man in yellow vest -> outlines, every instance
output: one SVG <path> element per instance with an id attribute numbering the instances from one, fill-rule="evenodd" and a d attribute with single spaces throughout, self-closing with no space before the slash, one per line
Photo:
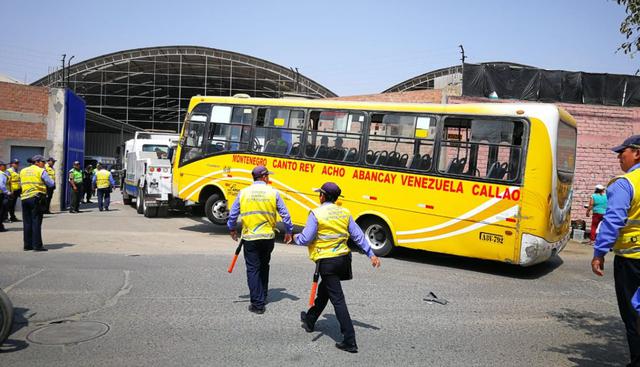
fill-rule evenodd
<path id="1" fill-rule="evenodd" d="M 74 161 L 73 168 L 69 171 L 68 180 L 71 187 L 71 194 L 70 213 L 80 213 L 79 206 L 83 196 L 82 192 L 83 184 L 83 173 L 80 167 L 80 161 Z"/>
<path id="2" fill-rule="evenodd" d="M 622 320 L 625 325 L 631 360 L 635 362 L 640 362 L 640 337 L 637 325 L 638 314 L 633 307 L 631 301 L 634 294 L 640 285 L 640 135 L 635 135 L 628 138 L 620 145 L 611 149 L 617 153 L 621 169 L 626 173 L 611 180 L 607 189 L 607 208 L 600 225 L 594 246 L 594 256 L 591 263 L 592 271 L 599 276 L 604 276 L 604 257 L 612 249 L 615 255 L 613 266 L 617 300 Z"/>
<path id="3" fill-rule="evenodd" d="M 380 266 L 380 260 L 375 255 L 368 244 L 362 231 L 355 222 L 347 209 L 335 204 L 341 194 L 341 190 L 338 185 L 332 182 L 326 182 L 321 188 L 316 190 L 319 194 L 320 207 L 312 210 L 309 214 L 305 227 L 302 232 L 294 237 L 295 245 L 308 245 L 309 258 L 317 264 L 317 269 L 321 278 L 314 304 L 308 311 L 301 313 L 302 327 L 308 332 L 312 332 L 315 324 L 330 299 L 333 306 L 344 338 L 342 342 L 336 343 L 336 348 L 352 353 L 357 353 L 358 349 L 353 326 L 342 289 L 340 281 L 352 279 L 351 264 L 351 253 L 347 243 L 350 238 L 363 250 L 370 259 L 372 266 L 376 268 Z"/>
<path id="4" fill-rule="evenodd" d="M 45 214 L 52 214 L 50 211 L 50 204 L 52 199 L 53 193 L 54 192 L 56 188 L 55 183 L 56 179 L 54 167 L 56 161 L 53 157 L 49 157 L 46 164 L 45 165 L 45 169 L 47 173 L 51 179 L 54 183 L 54 187 L 47 187 L 47 202 Z"/>
<path id="5" fill-rule="evenodd" d="M 23 227 L 24 250 L 43 251 L 48 251 L 43 245 L 41 230 L 43 215 L 46 205 L 46 187 L 54 187 L 54 183 L 49 176 L 44 168 L 45 162 L 45 158 L 39 154 L 31 158 L 34 163 L 30 166 L 25 168 L 20 171 L 20 180 L 22 189 L 21 196 L 21 200 L 24 226 Z"/>
<path id="6" fill-rule="evenodd" d="M 237 221 L 239 216 L 242 227 L 241 239 L 244 251 L 250 299 L 249 311 L 258 314 L 264 314 L 267 300 L 269 273 L 269 264 L 275 241 L 275 232 L 277 215 L 279 214 L 285 226 L 286 232 L 284 239 L 286 243 L 290 243 L 292 239 L 292 233 L 293 227 L 289 213 L 278 191 L 268 185 L 270 172 L 263 166 L 257 166 L 252 170 L 253 184 L 240 191 L 231 208 L 227 224 L 231 236 L 234 241 L 238 239 L 236 228 Z"/>
<path id="7" fill-rule="evenodd" d="M 11 191 L 11 195 L 9 197 L 8 208 L 9 216 L 10 216 L 9 220 L 12 222 L 18 222 L 19 220 L 15 214 L 15 207 L 21 193 L 19 171 L 19 167 L 20 161 L 17 159 L 13 159 L 7 171 L 9 173 L 10 179 L 9 191 Z"/>
<path id="8" fill-rule="evenodd" d="M 6 164 L 2 161 L 0 161 L 0 232 L 5 232 L 7 231 L 4 226 L 3 221 L 7 211 L 8 205 L 8 198 L 11 193 L 8 186 L 9 176 L 6 171 Z"/>
<path id="9" fill-rule="evenodd" d="M 92 186 L 94 189 L 97 188 L 98 206 L 100 211 L 104 210 L 109 211 L 110 198 L 110 194 L 115 183 L 111 173 L 98 163 L 99 170 L 93 175 L 92 180 Z"/>

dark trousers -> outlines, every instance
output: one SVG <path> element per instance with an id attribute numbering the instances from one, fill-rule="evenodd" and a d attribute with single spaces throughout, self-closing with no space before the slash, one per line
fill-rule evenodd
<path id="1" fill-rule="evenodd" d="M 245 259 L 248 285 L 250 293 L 250 301 L 253 306 L 259 309 L 264 309 L 266 302 L 268 289 L 268 285 L 271 254 L 274 248 L 275 239 L 269 239 L 265 240 L 259 240 L 251 241 L 243 240 L 244 257 Z"/>
<path id="2" fill-rule="evenodd" d="M 98 188 L 97 190 L 98 204 L 99 209 L 103 209 L 104 208 L 109 209 L 111 188 Z"/>
<path id="3" fill-rule="evenodd" d="M 336 316 L 340 325 L 341 332 L 344 337 L 344 342 L 348 344 L 356 344 L 355 333 L 341 285 L 341 279 L 349 278 L 351 271 L 351 254 L 332 258 L 317 260 L 320 262 L 319 269 L 321 280 L 318 286 L 318 292 L 313 306 L 307 312 L 307 320 L 310 324 L 314 324 L 322 313 L 329 300 L 330 300 L 334 308 Z"/>
<path id="4" fill-rule="evenodd" d="M 41 232 L 41 228 L 43 217 L 42 211 L 38 207 L 38 197 L 33 197 L 21 201 L 23 213 L 23 227 L 24 249 L 35 249 L 42 248 L 43 245 Z"/>
<path id="5" fill-rule="evenodd" d="M 638 315 L 632 306 L 631 301 L 632 297 L 640 285 L 640 259 L 632 259 L 619 256 L 615 256 L 614 263 L 614 272 L 615 286 L 618 305 L 621 317 L 625 325 L 631 360 L 636 360 L 640 359 L 640 336 L 638 335 L 637 324 Z"/>
<path id="6" fill-rule="evenodd" d="M 3 221 L 7 213 L 8 205 L 8 195 L 3 194 L 5 193 L 0 193 L 0 230 L 4 230 L 4 226 Z"/>
<path id="7" fill-rule="evenodd" d="M 50 205 L 52 198 L 54 190 L 55 192 L 55 187 L 49 188 L 51 187 L 47 187 L 46 202 L 46 212 L 50 212 Z"/>
<path id="8" fill-rule="evenodd" d="M 93 192 L 92 186 L 90 180 L 88 183 L 86 182 L 82 185 L 83 187 L 83 194 L 86 195 L 86 201 L 89 202 L 92 196 Z M 81 196 L 81 201 L 84 196 L 82 194 Z"/>
<path id="9" fill-rule="evenodd" d="M 15 191 L 14 190 L 13 195 L 10 196 L 8 204 L 8 209 L 9 215 L 11 220 L 16 220 L 15 211 L 16 204 L 21 194 L 21 189 L 19 189 Z"/>
<path id="10" fill-rule="evenodd" d="M 76 185 L 78 189 L 79 190 L 75 191 L 71 188 L 71 198 L 70 211 L 79 211 L 80 202 L 83 195 L 82 190 L 82 185 Z"/>

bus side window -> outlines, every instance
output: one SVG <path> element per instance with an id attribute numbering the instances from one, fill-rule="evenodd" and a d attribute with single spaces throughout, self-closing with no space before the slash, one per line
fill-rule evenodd
<path id="1" fill-rule="evenodd" d="M 358 162 L 360 156 L 359 151 L 361 139 L 362 127 L 364 123 L 365 117 L 364 113 L 342 111 L 326 110 L 321 111 L 310 111 L 309 128 L 304 153 L 305 157 L 341 162 Z"/>
<path id="2" fill-rule="evenodd" d="M 296 156 L 300 153 L 301 139 L 304 123 L 304 111 L 300 110 L 294 110 L 287 108 L 269 107 L 258 109 L 255 132 L 252 147 L 253 151 L 286 156 Z"/>

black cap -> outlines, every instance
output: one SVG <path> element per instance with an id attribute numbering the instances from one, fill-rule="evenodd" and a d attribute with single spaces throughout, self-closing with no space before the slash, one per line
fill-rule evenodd
<path id="1" fill-rule="evenodd" d="M 0 166 L 6 166 L 5 162 L 0 160 Z"/>
<path id="2" fill-rule="evenodd" d="M 635 149 L 640 149 L 640 135 L 634 135 L 624 140 L 622 144 L 612 148 L 610 149 L 618 154 L 628 147 L 637 148 Z"/>
<path id="3" fill-rule="evenodd" d="M 252 170 L 252 175 L 254 179 L 255 179 L 268 175 L 273 174 L 273 172 L 269 171 L 265 166 L 261 165 L 257 166 Z"/>
<path id="4" fill-rule="evenodd" d="M 54 159 L 56 158 L 50 157 L 46 160 L 49 161 L 55 162 L 58 160 Z"/>
<path id="5" fill-rule="evenodd" d="M 341 194 L 341 190 L 338 185 L 332 182 L 325 182 L 320 189 L 315 189 L 314 191 L 323 193 L 324 194 L 333 197 L 338 198 Z"/>
<path id="6" fill-rule="evenodd" d="M 32 162 L 45 162 L 45 157 L 41 155 L 36 155 L 31 158 Z"/>

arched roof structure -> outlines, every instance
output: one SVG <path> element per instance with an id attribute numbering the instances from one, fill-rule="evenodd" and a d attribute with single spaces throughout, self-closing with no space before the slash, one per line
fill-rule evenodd
<path id="1" fill-rule="evenodd" d="M 254 97 L 278 98 L 287 95 L 298 95 L 314 98 L 336 97 L 335 93 L 294 70 L 254 57 L 229 51 L 197 46 L 167 46 L 143 48 L 121 51 L 100 56 L 72 65 L 64 71 L 60 70 L 48 75 L 32 84 L 42 86 L 57 86 L 66 85 L 86 101 L 87 109 L 140 128 L 178 130 L 187 110 L 190 97 L 197 95 L 219 95 L 228 96 L 243 92 Z"/>

